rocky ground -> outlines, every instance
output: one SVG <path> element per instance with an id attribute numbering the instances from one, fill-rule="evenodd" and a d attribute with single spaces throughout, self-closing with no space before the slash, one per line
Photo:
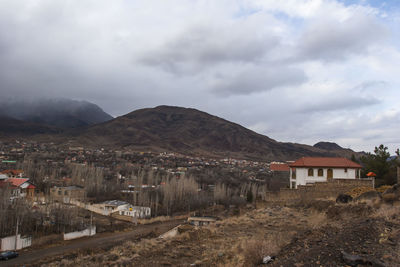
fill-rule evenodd
<path id="1" fill-rule="evenodd" d="M 243 210 L 240 215 L 227 218 L 207 227 L 196 228 L 188 225 L 181 227 L 180 234 L 171 239 L 147 238 L 138 242 L 130 241 L 110 249 L 101 251 L 97 249 L 70 257 L 64 257 L 48 263 L 43 266 L 167 266 L 255 266 L 260 265 L 264 256 L 271 256 L 275 259 L 265 266 L 400 266 L 400 205 L 396 203 L 388 203 L 368 201 L 345 204 L 337 204 L 333 201 L 323 200 L 317 200 L 306 203 L 296 203 L 289 206 L 285 205 L 266 205 L 257 209 Z"/>

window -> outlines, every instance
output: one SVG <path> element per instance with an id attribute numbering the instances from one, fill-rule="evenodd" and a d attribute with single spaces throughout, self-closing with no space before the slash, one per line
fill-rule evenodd
<path id="1" fill-rule="evenodd" d="M 294 168 L 292 171 L 292 179 L 296 179 L 296 171 Z"/>
<path id="2" fill-rule="evenodd" d="M 314 171 L 311 167 L 309 170 L 308 168 L 308 176 L 314 176 Z"/>
<path id="3" fill-rule="evenodd" d="M 292 188 L 291 186 L 292 189 L 296 188 L 296 182 L 292 182 Z"/>
<path id="4" fill-rule="evenodd" d="M 347 173 L 347 168 L 346 169 L 345 167 L 344 172 Z"/>
<path id="5" fill-rule="evenodd" d="M 323 169 L 318 169 L 318 176 L 322 177 L 323 175 Z"/>
<path id="6" fill-rule="evenodd" d="M 63 194 L 62 193 L 59 189 L 58 194 L 59 195 Z"/>

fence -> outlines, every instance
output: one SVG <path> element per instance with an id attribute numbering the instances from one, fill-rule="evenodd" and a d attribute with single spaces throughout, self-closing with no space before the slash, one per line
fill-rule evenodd
<path id="1" fill-rule="evenodd" d="M 24 248 L 27 247 L 31 246 L 32 242 L 32 237 L 22 237 L 22 239 L 20 235 L 17 235 L 17 239 L 15 236 L 11 236 L 7 237 L 1 239 L 0 250 L 1 251 L 15 250 L 15 249 L 19 250 Z M 15 246 L 16 238 L 17 240 L 17 246 Z"/>
<path id="2" fill-rule="evenodd" d="M 75 232 L 72 232 L 64 234 L 64 240 L 70 240 L 80 238 L 86 236 L 92 236 L 96 234 L 96 226 L 92 226 L 90 229 L 90 227 L 84 230 Z"/>

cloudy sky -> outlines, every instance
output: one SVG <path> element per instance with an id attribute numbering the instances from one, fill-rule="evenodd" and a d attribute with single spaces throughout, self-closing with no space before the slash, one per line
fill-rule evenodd
<path id="1" fill-rule="evenodd" d="M 274 0 L 144 0 L 87 0 L 83 1 L 61 0 L 0 0 L 0 90 L 2 99 L 13 99 L 23 97 L 63 97 L 94 102 L 113 116 L 119 116 L 136 109 L 165 104 L 196 108 L 238 123 L 277 140 L 313 144 L 319 140 L 333 141 L 356 150 L 371 151 L 377 145 L 384 143 L 393 151 L 400 146 L 400 2 L 394 1 Z"/>

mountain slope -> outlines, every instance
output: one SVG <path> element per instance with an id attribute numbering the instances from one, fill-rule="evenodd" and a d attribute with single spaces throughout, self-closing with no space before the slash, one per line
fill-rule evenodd
<path id="1" fill-rule="evenodd" d="M 76 141 L 88 145 L 98 145 L 121 148 L 148 149 L 159 151 L 171 151 L 189 154 L 217 156 L 227 156 L 240 158 L 274 160 L 282 160 L 295 159 L 302 156 L 334 156 L 338 154 L 310 146 L 297 144 L 278 142 L 266 136 L 261 135 L 239 125 L 195 109 L 165 106 L 138 110 L 104 123 L 95 125 L 82 130 L 75 130 L 74 135 Z"/>
<path id="2" fill-rule="evenodd" d="M 54 134 L 59 133 L 62 131 L 59 129 L 51 126 L 38 124 L 36 123 L 22 121 L 8 117 L 0 116 L 0 136 L 13 137 L 31 137 L 32 135 L 47 134 Z"/>
<path id="3" fill-rule="evenodd" d="M 78 101 L 66 99 L 40 99 L 42 100 L 26 101 L 12 101 L 2 102 L 0 106 L 0 115 L 27 122 L 42 124 L 53 126 L 60 128 L 73 128 L 87 126 L 107 121 L 113 119 L 110 115 L 104 112 L 101 108 L 94 104 L 84 101 Z"/>

